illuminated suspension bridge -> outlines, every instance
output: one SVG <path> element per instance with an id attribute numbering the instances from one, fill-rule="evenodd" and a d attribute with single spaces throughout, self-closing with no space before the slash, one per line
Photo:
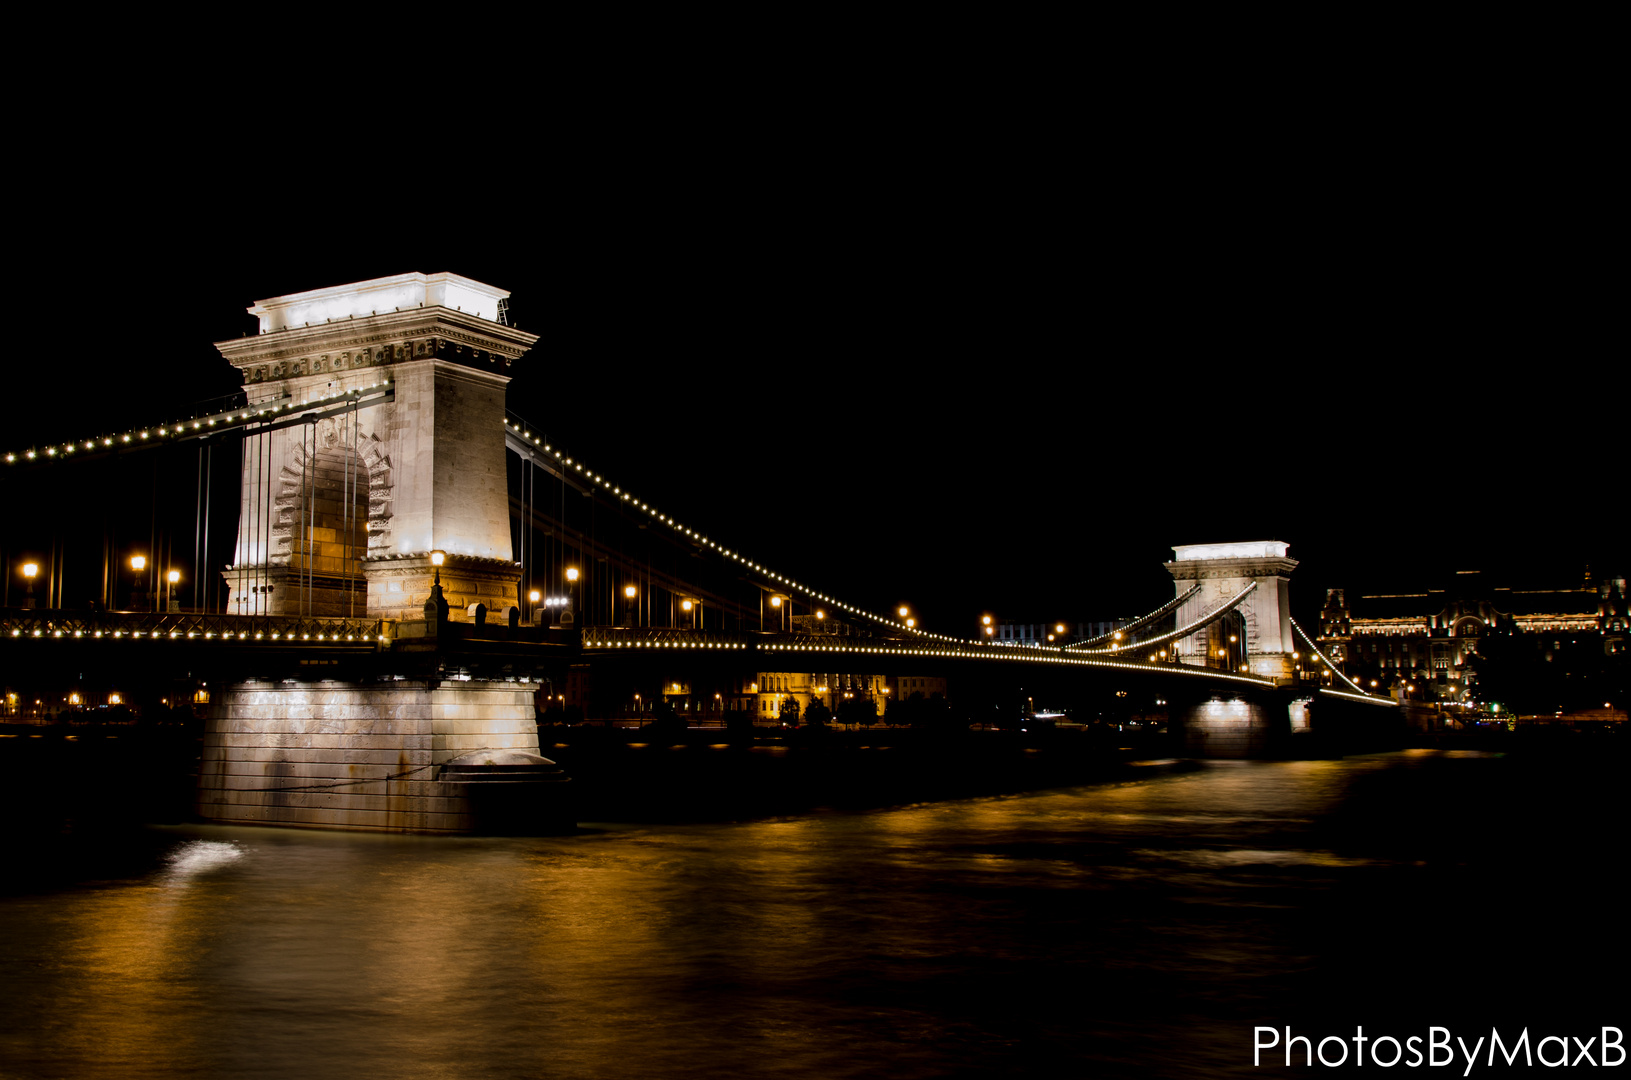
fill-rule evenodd
<path id="1" fill-rule="evenodd" d="M 450 274 L 410 274 L 258 302 L 261 333 L 216 346 L 243 375 L 243 395 L 170 422 L 6 452 L 9 503 L 51 507 L 29 532 L 16 517 L 6 535 L 7 589 L 0 627 L 8 678 L 45 662 L 49 647 L 72 650 L 70 668 L 180 671 L 216 682 L 206 760 L 221 766 L 211 816 L 365 828 L 459 829 L 459 811 L 435 804 L 437 790 L 370 791 L 354 805 L 287 805 L 268 798 L 267 762 L 309 779 L 400 753 L 425 770 L 476 752 L 536 753 L 535 696 L 603 716 L 631 698 L 761 717 L 764 680 L 775 672 L 954 672 L 959 679 L 1032 672 L 1140 680 L 1196 703 L 1193 730 L 1206 729 L 1206 707 L 1253 725 L 1293 696 L 1332 695 L 1385 705 L 1339 678 L 1290 620 L 1286 586 L 1294 564 L 1281 544 L 1199 545 L 1174 550 L 1175 597 L 1106 636 L 1057 648 L 960 639 L 919 628 L 783 574 L 556 446 L 503 403 L 510 371 L 538 339 L 502 321 L 503 291 Z M 64 501 L 60 493 L 109 485 L 148 503 L 148 515 Z M 384 707 L 415 712 L 420 729 L 379 733 L 363 722 Z M 281 756 L 285 735 L 339 739 L 294 765 Z M 845 686 L 868 696 L 886 690 L 884 678 L 845 676 Z M 12 584 L 16 566 L 28 566 L 26 592 Z M 397 774 L 365 769 L 364 786 Z M 33 593 L 43 563 L 44 603 Z M 394 807 L 380 819 L 369 798 Z"/>

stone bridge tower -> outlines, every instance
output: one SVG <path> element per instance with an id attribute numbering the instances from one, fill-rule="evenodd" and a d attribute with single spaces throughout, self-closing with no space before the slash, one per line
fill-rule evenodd
<path id="1" fill-rule="evenodd" d="M 221 354 L 242 371 L 250 409 L 276 408 L 274 420 L 246 434 L 238 541 L 234 563 L 225 573 L 232 614 L 302 614 L 420 620 L 432 582 L 431 550 L 446 552 L 440 580 L 454 620 L 478 600 L 496 613 L 515 602 L 519 573 L 511 549 L 504 432 L 504 393 L 515 363 L 538 339 L 501 321 L 507 291 L 450 273 L 409 273 L 258 301 L 249 311 L 261 320 L 258 335 L 216 343 Z"/>
<path id="2" fill-rule="evenodd" d="M 1237 624 L 1244 632 L 1243 647 L 1232 654 L 1255 674 L 1286 685 L 1294 680 L 1294 637 L 1289 604 L 1289 578 L 1298 561 L 1287 557 L 1288 545 L 1278 541 L 1176 546 L 1174 561 L 1164 564 L 1174 578 L 1178 596 L 1198 583 L 1202 590 L 1181 606 L 1176 616 L 1179 627 L 1204 618 L 1254 582 L 1257 587 L 1235 609 L 1241 618 Z M 1226 639 L 1228 629 L 1220 622 L 1176 642 L 1181 662 L 1205 667 Z"/>
<path id="3" fill-rule="evenodd" d="M 237 555 L 226 572 L 232 613 L 337 615 L 421 621 L 432 583 L 431 550 L 447 554 L 440 579 L 453 619 L 478 600 L 495 611 L 514 603 L 519 571 L 511 556 L 503 395 L 515 363 L 537 340 L 498 318 L 505 291 L 457 275 L 411 273 L 259 301 L 250 311 L 260 318 L 260 333 L 216 346 L 243 374 L 250 409 L 272 412 L 246 432 Z M 394 679 L 357 678 L 357 669 L 325 668 L 317 678 L 259 677 L 221 685 L 212 696 L 199 769 L 199 813 L 217 821 L 433 833 L 470 831 L 481 819 L 479 792 L 511 787 L 468 782 L 483 769 L 540 768 L 534 700 L 537 685 L 520 676 L 439 679 L 436 639 L 430 649 L 384 650 L 377 657 Z"/>

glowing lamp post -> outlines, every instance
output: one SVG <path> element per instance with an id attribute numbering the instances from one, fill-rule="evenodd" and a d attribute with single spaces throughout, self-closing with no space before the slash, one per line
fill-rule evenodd
<path id="1" fill-rule="evenodd" d="M 175 586 L 180 580 L 180 572 L 172 569 L 166 573 L 166 611 L 173 611 L 178 610 L 179 602 L 175 595 Z"/>
<path id="2" fill-rule="evenodd" d="M 623 591 L 625 599 L 625 614 L 631 625 L 638 625 L 637 607 L 638 589 L 634 584 L 626 585 Z"/>
<path id="3" fill-rule="evenodd" d="M 22 571 L 27 583 L 27 593 L 24 604 L 25 609 L 32 609 L 36 606 L 33 591 L 34 579 L 38 571 L 38 565 L 32 562 L 23 564 Z"/>
<path id="4" fill-rule="evenodd" d="M 575 567 L 568 567 L 565 571 L 565 575 L 568 585 L 571 602 L 567 609 L 561 614 L 560 623 L 564 626 L 571 626 L 575 619 L 575 612 L 577 605 L 577 584 L 579 577 L 579 570 Z"/>
<path id="5" fill-rule="evenodd" d="M 143 596 L 141 589 L 141 576 L 146 567 L 147 561 L 145 556 L 138 554 L 132 556 L 129 560 L 129 564 L 133 572 L 135 583 L 135 587 L 132 597 L 132 609 L 136 608 L 142 602 Z"/>
<path id="6" fill-rule="evenodd" d="M 443 595 L 440 583 L 440 570 L 446 559 L 446 553 L 440 550 L 433 550 L 428 554 L 433 568 L 433 584 L 423 608 L 425 620 L 439 625 L 447 619 L 449 606 Z"/>

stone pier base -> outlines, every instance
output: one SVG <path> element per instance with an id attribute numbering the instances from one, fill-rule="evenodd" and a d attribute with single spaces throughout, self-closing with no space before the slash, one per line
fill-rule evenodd
<path id="1" fill-rule="evenodd" d="M 1276 700 L 1258 701 L 1243 698 L 1219 696 L 1173 708 L 1171 716 L 1182 724 L 1182 752 L 1187 756 L 1217 758 L 1261 758 L 1279 756 L 1291 731 L 1288 703 Z"/>
<path id="2" fill-rule="evenodd" d="M 444 762 L 486 748 L 538 753 L 532 683 L 474 681 L 351 683 L 244 682 L 216 691 L 204 741 L 198 806 L 201 816 L 221 822 L 421 833 L 457 833 L 477 830 L 479 814 L 468 783 L 444 783 L 437 777 Z"/>

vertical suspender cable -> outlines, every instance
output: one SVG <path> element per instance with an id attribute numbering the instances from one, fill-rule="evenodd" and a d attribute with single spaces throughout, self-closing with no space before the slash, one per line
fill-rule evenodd
<path id="1" fill-rule="evenodd" d="M 533 534 L 533 491 L 534 477 L 533 458 L 530 452 L 524 461 L 525 477 L 525 503 L 523 547 L 523 576 L 518 592 L 518 600 L 523 602 L 520 606 L 527 608 L 530 602 L 528 599 L 530 582 L 536 575 L 533 563 L 535 559 L 535 540 Z M 533 612 L 526 610 L 530 621 Z"/>
<path id="2" fill-rule="evenodd" d="M 260 502 L 261 474 L 261 432 L 257 429 L 250 443 L 246 437 L 246 466 L 252 466 L 253 471 L 245 488 L 246 512 L 249 528 L 245 535 L 245 577 L 247 586 L 242 614 L 250 615 L 258 613 L 260 573 L 256 561 L 261 525 Z"/>
<path id="3" fill-rule="evenodd" d="M 355 442 L 353 430 L 356 404 L 354 398 L 342 422 L 345 429 L 344 441 L 347 448 L 345 481 L 343 487 L 344 491 L 345 521 L 344 566 L 347 579 L 348 605 L 348 617 L 354 616 L 354 576 L 351 563 L 355 547 L 355 516 L 354 512 L 355 490 Z"/>
<path id="4" fill-rule="evenodd" d="M 307 577 L 310 565 L 310 529 L 306 522 L 307 508 L 312 492 L 310 479 L 312 456 L 307 446 L 309 426 L 303 422 L 301 429 L 302 462 L 300 499 L 296 503 L 297 522 L 296 526 L 301 536 L 300 553 L 302 557 L 299 573 L 299 595 L 297 610 L 303 617 L 307 612 Z"/>
<path id="5" fill-rule="evenodd" d="M 263 431 L 257 428 L 254 438 L 250 463 L 253 467 L 252 479 L 245 489 L 246 509 L 250 525 L 245 552 L 247 581 L 251 582 L 246 600 L 244 614 L 259 615 L 261 574 L 258 558 L 262 525 L 261 503 L 263 440 Z"/>
<path id="6" fill-rule="evenodd" d="M 262 579 L 262 588 L 258 591 L 264 602 L 257 614 L 270 614 L 271 567 L 270 543 L 272 528 L 272 512 L 276 506 L 271 491 L 271 433 L 263 428 L 261 435 L 261 455 L 259 460 L 260 474 L 258 485 L 261 507 L 259 516 L 261 529 L 260 543 L 261 555 L 259 566 Z"/>
<path id="7" fill-rule="evenodd" d="M 266 430 L 263 434 L 263 453 L 264 481 L 262 487 L 263 510 L 262 514 L 263 532 L 263 559 L 265 586 L 263 594 L 266 598 L 264 614 L 270 615 L 271 601 L 271 544 L 273 511 L 276 507 L 272 492 L 272 433 Z"/>
<path id="8" fill-rule="evenodd" d="M 108 499 L 100 500 L 102 516 L 102 533 L 101 537 L 102 547 L 103 575 L 101 602 L 105 610 L 114 608 L 109 592 L 110 562 L 112 550 L 110 531 L 110 519 L 107 508 Z M 115 481 L 113 490 L 117 490 L 117 458 L 115 458 L 110 469 Z"/>
<path id="9" fill-rule="evenodd" d="M 197 484 L 195 490 L 195 540 L 192 582 L 192 606 L 196 612 L 200 606 L 200 587 L 202 572 L 202 553 L 204 482 L 204 453 L 206 443 L 200 442 L 197 455 Z"/>
<path id="10" fill-rule="evenodd" d="M 202 546 L 203 558 L 196 572 L 201 580 L 207 571 L 211 576 L 208 584 L 200 586 L 201 607 L 207 613 L 213 610 L 211 599 L 215 592 L 214 574 L 206 569 L 210 565 L 209 554 L 209 527 L 213 455 L 213 442 L 206 440 L 205 447 L 205 493 L 203 539 Z"/>
<path id="11" fill-rule="evenodd" d="M 156 606 L 156 597 L 150 581 L 159 561 L 156 503 L 157 499 L 158 469 L 157 454 L 152 460 L 152 480 L 150 500 L 150 540 L 148 548 L 149 597 Z"/>
<path id="12" fill-rule="evenodd" d="M 306 615 L 310 617 L 314 614 L 315 602 L 315 563 L 317 548 L 315 536 L 315 514 L 318 477 L 318 463 L 316 459 L 318 440 L 316 422 L 312 421 L 309 426 L 311 437 L 311 448 L 308 454 L 310 480 L 307 543 L 308 552 L 307 557 Z"/>
<path id="13" fill-rule="evenodd" d="M 235 601 L 228 607 L 233 607 L 232 614 L 247 614 L 245 600 L 246 572 L 248 553 L 245 541 L 252 527 L 251 522 L 250 503 L 252 487 L 248 482 L 251 460 L 249 436 L 247 426 L 243 430 L 239 441 L 240 455 L 240 466 L 238 471 L 241 481 L 239 520 L 235 543 L 235 560 L 238 581 Z"/>
<path id="14" fill-rule="evenodd" d="M 315 423 L 309 422 L 302 427 L 302 446 L 306 446 L 309 434 L 311 444 L 305 455 L 303 483 L 308 520 L 304 529 L 304 562 L 302 578 L 302 593 L 301 614 L 308 617 L 311 613 L 313 585 L 313 562 L 315 551 L 314 538 L 316 463 L 315 459 L 316 441 Z"/>

